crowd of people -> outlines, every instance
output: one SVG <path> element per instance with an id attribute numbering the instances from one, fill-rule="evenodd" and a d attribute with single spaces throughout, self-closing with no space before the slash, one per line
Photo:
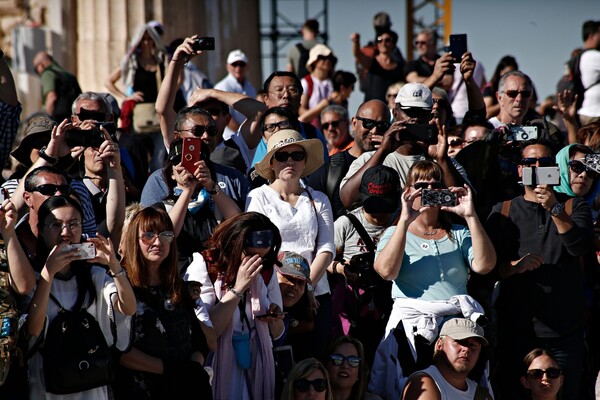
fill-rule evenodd
<path id="1" fill-rule="evenodd" d="M 583 48 L 568 65 L 583 88 L 561 83 L 553 100 L 538 109 L 533 73 L 520 70 L 513 56 L 503 56 L 489 82 L 471 51 L 456 60 L 450 52 L 438 53 L 437 32 L 425 28 L 416 37 L 417 60 L 405 62 L 388 14 L 374 16 L 375 40 L 361 47 L 359 34 L 352 34 L 349 46 L 357 65 L 339 66 L 333 49 L 320 42 L 318 21 L 308 19 L 302 27 L 303 41 L 291 48 L 286 71 L 271 71 L 258 92 L 245 75 L 251 61 L 241 49 L 231 49 L 226 60 L 227 75 L 213 87 L 190 60 L 211 56 L 198 49 L 198 36 L 183 37 L 164 46 L 162 25 L 152 20 L 137 31 L 121 64 L 106 80 L 107 94 L 80 90 L 76 77 L 61 68 L 46 51 L 33 60 L 43 85 L 44 109 L 31 116 L 23 117 L 13 78 L 3 53 L 0 58 L 0 162 L 16 161 L 2 179 L 0 226 L 11 289 L 18 303 L 21 358 L 15 358 L 0 392 L 1 399 L 154 399 L 194 397 L 222 399 L 594 399 L 600 360 L 600 228 L 600 21 L 586 21 L 582 28 Z M 92 387 L 56 392 L 45 357 L 53 321 L 67 311 L 85 310 L 98 323 L 111 352 L 110 377 Z M 366 97 L 357 110 L 349 110 L 347 101 L 357 84 Z M 73 387 L 90 373 L 83 368 Z"/>

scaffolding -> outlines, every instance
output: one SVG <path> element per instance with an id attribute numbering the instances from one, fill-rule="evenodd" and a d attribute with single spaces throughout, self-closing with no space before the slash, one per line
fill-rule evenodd
<path id="1" fill-rule="evenodd" d="M 449 36 L 452 32 L 451 19 L 452 0 L 406 0 L 406 13 L 407 17 L 406 30 L 407 44 L 406 42 L 407 56 L 409 61 L 413 60 L 414 54 L 414 41 L 420 30 L 429 28 L 437 32 L 438 38 L 442 39 L 442 43 L 448 43 Z M 430 19 L 432 10 L 433 14 L 433 20 Z"/>

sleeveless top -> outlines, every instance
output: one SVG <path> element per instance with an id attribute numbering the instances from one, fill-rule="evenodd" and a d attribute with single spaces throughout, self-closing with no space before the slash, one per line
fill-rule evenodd
<path id="1" fill-rule="evenodd" d="M 467 385 L 468 386 L 466 391 L 459 390 L 446 381 L 438 369 L 433 365 L 419 372 L 424 372 L 430 376 L 435 382 L 441 394 L 441 400 L 473 400 L 477 389 L 477 383 L 470 379 L 466 379 Z"/>

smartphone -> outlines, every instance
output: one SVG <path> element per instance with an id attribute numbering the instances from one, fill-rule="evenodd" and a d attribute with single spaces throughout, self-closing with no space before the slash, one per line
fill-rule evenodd
<path id="1" fill-rule="evenodd" d="M 89 130 L 83 130 L 75 128 L 69 129 L 66 133 L 66 142 L 67 146 L 71 147 L 76 147 L 80 146 L 85 147 L 91 147 L 98 148 L 106 140 L 103 134 L 103 132 L 96 128 Z"/>
<path id="2" fill-rule="evenodd" d="M 276 369 L 281 375 L 285 379 L 289 374 L 295 364 L 294 359 L 293 353 L 293 349 L 289 344 L 284 346 L 274 347 L 273 350 L 274 360 L 277 368 Z"/>
<path id="3" fill-rule="evenodd" d="M 99 129 L 101 127 L 105 128 L 112 140 L 116 142 L 117 141 L 116 130 L 116 125 L 112 122 L 97 122 L 96 125 Z"/>
<path id="4" fill-rule="evenodd" d="M 198 167 L 193 164 L 201 160 L 201 149 L 202 145 L 201 138 L 194 137 L 192 138 L 183 138 L 182 147 L 182 156 L 181 163 L 189 172 L 194 173 Z"/>
<path id="5" fill-rule="evenodd" d="M 203 50 L 214 50 L 215 48 L 215 41 L 214 37 L 200 37 L 195 39 L 193 43 L 192 48 L 194 51 Z"/>
<path id="6" fill-rule="evenodd" d="M 4 200 L 9 199 L 10 199 L 10 196 L 7 191 L 6 188 L 0 188 L 0 207 L 4 201 Z"/>
<path id="7" fill-rule="evenodd" d="M 79 257 L 79 259 L 83 260 L 92 259 L 96 256 L 96 252 L 95 245 L 91 242 L 85 242 L 81 243 L 76 243 L 65 246 L 65 251 L 69 251 L 72 249 L 77 249 L 77 253 Z"/>
<path id="8" fill-rule="evenodd" d="M 448 189 L 423 189 L 421 193 L 421 205 L 424 206 L 436 207 L 437 206 L 455 206 L 457 198 L 456 199 L 456 194 L 452 192 Z"/>
<path id="9" fill-rule="evenodd" d="M 508 141 L 524 141 L 538 138 L 538 128 L 535 126 L 522 126 L 510 126 L 509 128 L 510 134 L 507 138 Z"/>
<path id="10" fill-rule="evenodd" d="M 256 318 L 275 317 L 284 316 L 288 314 L 288 312 L 284 312 L 274 313 L 269 312 L 265 314 L 256 315 Z"/>
<path id="11" fill-rule="evenodd" d="M 545 184 L 546 185 L 560 185 L 560 171 L 558 166 L 552 166 L 550 167 L 524 167 L 522 170 L 522 184 L 528 186 L 533 186 Z"/>
<path id="12" fill-rule="evenodd" d="M 438 131 L 436 125 L 424 124 L 406 124 L 404 130 L 400 132 L 400 135 L 407 137 L 412 140 L 418 141 L 422 141 L 428 144 L 438 144 Z"/>
<path id="13" fill-rule="evenodd" d="M 452 53 L 455 63 L 460 63 L 462 57 L 467 50 L 467 34 L 451 34 L 449 40 L 449 49 Z"/>

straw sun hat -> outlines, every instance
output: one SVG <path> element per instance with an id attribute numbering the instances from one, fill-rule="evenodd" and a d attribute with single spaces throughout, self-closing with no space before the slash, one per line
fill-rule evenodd
<path id="1" fill-rule="evenodd" d="M 272 182 L 275 180 L 275 174 L 271 166 L 271 160 L 276 152 L 287 146 L 294 145 L 299 145 L 304 149 L 307 155 L 305 161 L 305 166 L 301 178 L 306 176 L 317 170 L 324 162 L 324 154 L 323 145 L 319 139 L 304 139 L 300 133 L 291 129 L 284 129 L 277 132 L 270 137 L 267 144 L 267 153 L 260 162 L 255 164 L 255 171 L 262 177 Z"/>

